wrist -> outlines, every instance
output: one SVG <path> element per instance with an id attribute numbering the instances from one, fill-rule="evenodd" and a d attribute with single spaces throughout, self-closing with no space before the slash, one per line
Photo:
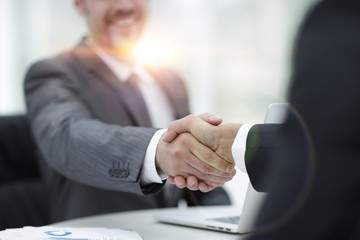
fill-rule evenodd
<path id="1" fill-rule="evenodd" d="M 238 132 L 242 124 L 226 124 L 219 127 L 223 129 L 221 129 L 219 139 L 223 140 L 223 143 L 221 143 L 226 145 L 224 146 L 230 146 L 230 149 L 233 143 Z"/>

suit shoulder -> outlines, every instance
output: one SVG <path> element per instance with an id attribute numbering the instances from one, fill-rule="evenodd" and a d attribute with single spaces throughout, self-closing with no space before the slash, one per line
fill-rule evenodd
<path id="1" fill-rule="evenodd" d="M 31 64 L 27 71 L 26 78 L 26 79 L 34 77 L 38 77 L 47 76 L 50 74 L 54 74 L 54 75 L 67 73 L 73 64 L 74 63 L 74 59 L 70 51 L 58 55 L 47 58 L 41 59 Z"/>
<path id="2" fill-rule="evenodd" d="M 360 24 L 360 5 L 357 1 L 346 0 L 342 1 L 322 1 L 314 5 L 307 15 L 298 34 L 298 38 L 304 39 L 306 37 L 309 41 L 313 41 L 317 39 L 323 40 L 324 33 L 333 40 L 342 41 L 346 40 L 356 42 L 352 39 L 359 39 L 360 33 L 358 30 L 358 24 Z"/>

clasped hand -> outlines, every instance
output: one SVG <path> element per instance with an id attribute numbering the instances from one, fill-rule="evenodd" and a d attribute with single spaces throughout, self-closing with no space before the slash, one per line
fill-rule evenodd
<path id="1" fill-rule="evenodd" d="M 171 123 L 168 128 L 167 132 L 161 137 L 156 152 L 156 166 L 169 176 L 169 182 L 175 184 L 180 188 L 187 188 L 191 190 L 199 190 L 203 192 L 207 192 L 212 190 L 216 187 L 222 186 L 233 178 L 236 173 L 234 160 L 232 156 L 231 149 L 234 140 L 238 130 L 242 124 L 229 124 L 221 125 L 222 119 L 209 113 L 205 113 L 197 116 L 191 115 Z"/>

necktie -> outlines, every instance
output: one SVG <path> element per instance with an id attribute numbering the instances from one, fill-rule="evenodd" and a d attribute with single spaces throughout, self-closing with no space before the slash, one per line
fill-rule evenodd
<path id="1" fill-rule="evenodd" d="M 147 127 L 151 127 L 151 121 L 147 107 L 142 94 L 140 90 L 139 89 L 138 85 L 141 80 L 140 79 L 136 74 L 132 74 L 129 79 L 125 82 L 125 86 L 126 86 L 128 92 L 127 96 L 129 104 L 133 114 L 134 114 L 137 121 L 135 122 L 140 122 L 142 126 Z"/>

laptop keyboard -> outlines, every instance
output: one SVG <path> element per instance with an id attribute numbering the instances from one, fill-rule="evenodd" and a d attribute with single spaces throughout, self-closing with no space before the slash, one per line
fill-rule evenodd
<path id="1" fill-rule="evenodd" d="M 238 225 L 240 221 L 240 216 L 233 216 L 229 217 L 223 217 L 219 218 L 207 219 L 209 220 L 221 222 L 234 224 Z"/>

